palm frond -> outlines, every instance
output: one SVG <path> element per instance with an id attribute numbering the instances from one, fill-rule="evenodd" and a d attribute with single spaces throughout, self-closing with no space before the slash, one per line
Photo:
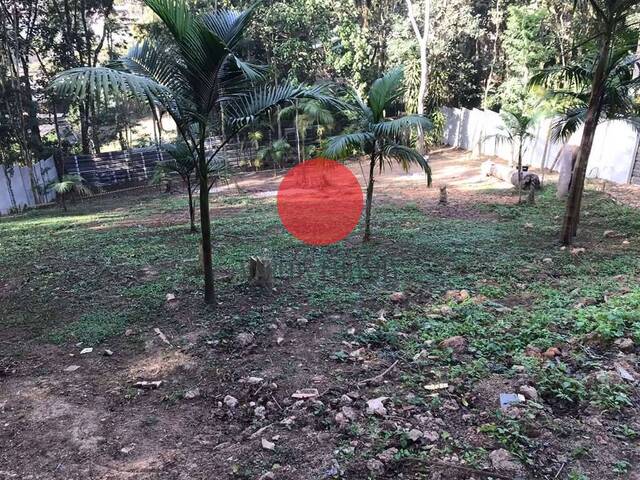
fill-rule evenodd
<path id="1" fill-rule="evenodd" d="M 396 138 L 407 131 L 413 128 L 422 128 L 424 132 L 430 130 L 432 127 L 432 122 L 427 118 L 421 115 L 408 115 L 399 118 L 385 121 L 373 125 L 373 131 L 376 136 L 387 136 L 392 138 Z"/>
<path id="2" fill-rule="evenodd" d="M 222 9 L 203 15 L 201 19 L 204 25 L 222 41 L 228 50 L 233 51 L 242 39 L 243 34 L 258 4 L 256 3 L 245 11 L 235 11 Z"/>
<path id="3" fill-rule="evenodd" d="M 236 129 L 254 123 L 257 117 L 278 106 L 285 105 L 301 99 L 312 99 L 324 104 L 335 104 L 335 99 L 326 93 L 326 87 L 319 85 L 310 87 L 298 86 L 288 83 L 275 86 L 271 85 L 263 85 L 250 92 L 233 96 L 229 102 L 225 104 L 225 110 L 228 122 Z"/>
<path id="4" fill-rule="evenodd" d="M 80 195 L 86 196 L 91 194 L 91 190 L 86 184 L 84 178 L 78 175 L 65 175 L 59 180 L 55 180 L 49 183 L 44 187 L 48 191 L 53 191 L 60 195 L 64 195 L 68 193 L 74 192 Z"/>
<path id="5" fill-rule="evenodd" d="M 401 68 L 396 68 L 374 81 L 369 91 L 368 98 L 368 105 L 371 109 L 376 122 L 381 120 L 384 114 L 385 109 L 388 109 L 390 105 L 402 95 L 403 91 L 403 72 Z"/>
<path id="6" fill-rule="evenodd" d="M 351 155 L 356 151 L 362 152 L 366 152 L 371 149 L 375 138 L 373 134 L 369 132 L 355 132 L 331 137 L 327 139 L 327 144 L 323 155 L 330 159 L 338 159 L 345 158 Z"/>
<path id="7" fill-rule="evenodd" d="M 174 92 L 151 78 L 105 67 L 79 67 L 62 72 L 54 78 L 48 88 L 52 89 L 58 97 L 83 99 L 90 95 L 95 98 L 119 98 L 127 96 L 132 97 L 140 101 L 158 103 L 168 108 L 172 108 L 175 103 Z"/>
<path id="8" fill-rule="evenodd" d="M 416 150 L 410 147 L 404 145 L 393 143 L 388 143 L 383 146 L 381 153 L 384 161 L 390 163 L 393 161 L 400 163 L 404 170 L 408 171 L 412 163 L 420 166 L 427 176 L 427 182 L 430 187 L 432 183 L 432 172 L 427 160 Z M 381 168 L 383 163 L 381 162 Z"/>
<path id="9" fill-rule="evenodd" d="M 585 121 L 587 112 L 587 106 L 568 109 L 560 117 L 553 122 L 551 132 L 551 137 L 554 142 L 560 141 L 564 142 L 568 141 L 573 134 L 578 131 Z"/>

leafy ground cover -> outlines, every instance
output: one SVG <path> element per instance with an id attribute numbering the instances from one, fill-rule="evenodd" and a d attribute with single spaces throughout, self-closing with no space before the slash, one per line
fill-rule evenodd
<path id="1" fill-rule="evenodd" d="M 202 307 L 197 236 L 189 235 L 185 197 L 151 192 L 77 204 L 68 214 L 50 210 L 0 220 L 0 386 L 0 473 L 11 478 L 227 478 L 231 479 L 506 478 L 606 479 L 636 477 L 639 431 L 637 346 L 640 341 L 640 213 L 592 190 L 586 193 L 580 245 L 564 251 L 556 243 L 562 207 L 551 184 L 538 198 L 535 206 L 517 206 L 512 190 L 491 182 L 453 183 L 450 206 L 437 206 L 437 192 L 392 181 L 383 184 L 375 206 L 372 244 L 360 244 L 361 230 L 331 247 L 309 247 L 290 237 L 279 222 L 268 177 L 255 176 L 244 193 L 229 190 L 214 201 L 216 278 L 220 303 L 215 310 Z M 276 288 L 270 293 L 246 285 L 246 262 L 254 254 L 274 259 Z M 501 410 L 500 393 L 524 393 L 525 401 Z M 449 170 L 446 154 L 434 160 L 434 172 Z M 136 381 L 163 381 L 157 389 L 135 388 Z M 291 398 L 302 389 L 318 390 L 311 398 Z M 435 184 L 451 181 L 452 173 L 443 173 Z"/>

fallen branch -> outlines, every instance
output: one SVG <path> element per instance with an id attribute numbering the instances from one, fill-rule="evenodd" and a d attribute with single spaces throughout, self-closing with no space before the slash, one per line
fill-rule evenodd
<path id="1" fill-rule="evenodd" d="M 392 370 L 394 369 L 399 362 L 399 360 L 397 360 L 388 368 L 383 372 L 380 374 L 370 378 L 358 382 L 358 386 L 361 386 L 371 382 L 377 381 L 381 379 Z"/>

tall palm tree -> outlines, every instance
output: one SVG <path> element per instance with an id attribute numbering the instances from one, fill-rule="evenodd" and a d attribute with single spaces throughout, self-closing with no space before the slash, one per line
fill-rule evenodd
<path id="1" fill-rule="evenodd" d="M 598 44 L 598 52 L 593 61 L 588 76 L 591 80 L 588 88 L 585 92 L 588 96 L 582 118 L 584 126 L 579 152 L 575 164 L 561 232 L 561 242 L 565 245 L 570 245 L 576 235 L 579 222 L 581 205 L 588 162 L 594 140 L 596 129 L 599 123 L 605 102 L 608 72 L 613 51 L 615 51 L 615 42 L 627 28 L 627 19 L 637 8 L 638 0 L 575 0 L 575 4 L 587 9 L 591 13 L 593 32 Z"/>
<path id="2" fill-rule="evenodd" d="M 298 155 L 298 161 L 301 162 L 305 160 L 305 140 L 308 129 L 313 125 L 317 125 L 317 133 L 320 138 L 328 131 L 332 130 L 335 125 L 335 119 L 332 113 L 323 103 L 313 100 L 306 100 L 282 109 L 279 113 L 279 120 L 286 120 L 293 119 L 295 129 Z"/>
<path id="3" fill-rule="evenodd" d="M 144 0 L 145 4 L 159 17 L 169 34 L 170 41 L 149 39 L 131 49 L 127 55 L 107 67 L 75 68 L 62 73 L 52 81 L 52 89 L 60 96 L 71 96 L 82 99 L 89 95 L 96 98 L 107 97 L 123 100 L 137 99 L 164 108 L 175 121 L 180 135 L 197 162 L 196 171 L 200 187 L 199 196 L 205 290 L 205 301 L 210 304 L 215 302 L 210 219 L 208 166 L 229 141 L 258 118 L 273 108 L 303 98 L 313 98 L 322 102 L 331 102 L 321 86 L 307 87 L 288 84 L 272 85 L 261 82 L 264 69 L 241 60 L 238 54 L 240 44 L 255 7 L 241 12 L 222 10 L 196 15 L 191 10 L 188 0 Z M 210 152 L 206 150 L 206 139 L 210 134 L 224 132 L 225 137 L 222 142 Z M 224 106 L 224 121 L 221 114 L 220 106 Z"/>
<path id="4" fill-rule="evenodd" d="M 408 132 L 421 127 L 424 131 L 432 127 L 430 121 L 422 115 L 411 115 L 388 118 L 386 113 L 393 110 L 395 103 L 403 95 L 403 73 L 401 69 L 395 69 L 375 81 L 371 86 L 366 99 L 361 98 L 354 89 L 350 93 L 354 101 L 351 111 L 354 116 L 353 132 L 347 133 L 329 138 L 325 153 L 328 158 L 341 158 L 360 153 L 369 156 L 369 176 L 367 182 L 365 210 L 365 223 L 364 242 L 371 240 L 370 225 L 376 166 L 381 172 L 386 163 L 399 162 L 406 171 L 412 163 L 418 164 L 426 173 L 428 185 L 431 185 L 431 170 L 425 157 L 410 145 Z"/>
<path id="5" fill-rule="evenodd" d="M 535 117 L 528 115 L 521 111 L 515 111 L 501 110 L 500 115 L 503 121 L 504 125 L 497 134 L 493 135 L 498 141 L 508 143 L 512 149 L 512 157 L 515 157 L 517 161 L 516 166 L 518 173 L 518 192 L 519 198 L 518 202 L 522 204 L 522 178 L 523 156 L 526 151 L 527 145 L 527 141 L 534 139 L 535 135 L 531 134 L 530 131 L 535 122 L 537 121 Z"/>

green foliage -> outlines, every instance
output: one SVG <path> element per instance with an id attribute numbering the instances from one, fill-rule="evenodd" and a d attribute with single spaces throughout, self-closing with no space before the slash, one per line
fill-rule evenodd
<path id="1" fill-rule="evenodd" d="M 83 346 L 94 346 L 99 344 L 111 337 L 117 335 L 123 334 L 127 325 L 127 320 L 123 315 L 111 312 L 103 311 L 98 311 L 81 315 L 79 319 L 71 322 L 64 326 L 56 329 L 50 334 L 50 339 L 56 343 L 69 343 L 82 342 Z"/>
<path id="2" fill-rule="evenodd" d="M 570 405 L 577 405 L 586 398 L 586 389 L 584 383 L 580 380 L 575 378 L 570 374 L 568 365 L 562 363 L 551 364 L 539 369 L 536 373 L 536 383 L 542 395 Z"/>
<path id="3" fill-rule="evenodd" d="M 633 404 L 629 396 L 630 392 L 629 388 L 625 384 L 621 384 L 606 382 L 598 382 L 596 386 L 589 391 L 591 402 L 593 404 L 602 410 L 615 413 L 620 411 L 625 407 L 631 407 Z"/>

